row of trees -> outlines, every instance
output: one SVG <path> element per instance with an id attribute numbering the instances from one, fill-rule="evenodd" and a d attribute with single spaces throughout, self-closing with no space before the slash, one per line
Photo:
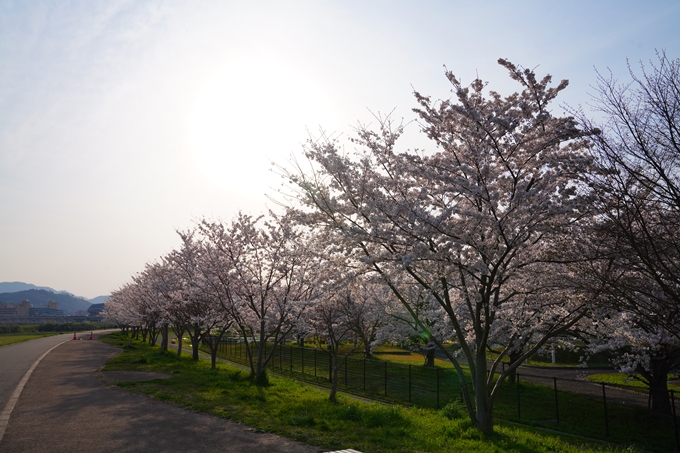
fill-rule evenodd
<path id="1" fill-rule="evenodd" d="M 253 352 L 249 358 L 253 377 L 261 376 L 271 356 L 265 355 L 267 341 L 275 345 L 289 334 L 320 339 L 333 358 L 336 373 L 330 398 L 334 400 L 342 343 L 353 345 L 343 351 L 363 346 L 366 356 L 375 343 L 418 338 L 442 350 L 457 370 L 469 416 L 480 431 L 493 431 L 493 402 L 501 385 L 526 359 L 550 342 L 588 343 L 593 351 L 608 351 L 624 371 L 640 373 L 652 389 L 653 409 L 669 412 L 666 378 L 680 363 L 680 272 L 680 195 L 679 166 L 680 60 L 670 60 L 661 52 L 659 62 L 627 85 L 601 76 L 593 104 L 604 115 L 604 124 L 594 124 L 578 111 L 570 116 L 554 116 L 549 106 L 568 84 L 564 80 L 552 88 L 550 75 L 538 80 L 533 71 L 499 60 L 522 90 L 503 98 L 478 79 L 466 87 L 449 71 L 454 97 L 440 102 L 415 92 L 422 132 L 437 146 L 430 150 L 397 151 L 402 126 L 380 117 L 378 130 L 359 126 L 347 152 L 341 142 L 325 136 L 307 143 L 303 158 L 280 170 L 290 183 L 285 199 L 286 215 L 252 218 L 241 214 L 230 223 L 202 220 L 193 231 L 180 232 L 182 247 L 150 265 L 129 284 L 115 292 L 106 310 L 123 324 L 161 332 L 166 346 L 168 327 L 191 336 L 195 359 L 201 338 L 213 346 L 229 328 L 237 330 Z M 453 339 L 459 353 L 443 344 Z"/>

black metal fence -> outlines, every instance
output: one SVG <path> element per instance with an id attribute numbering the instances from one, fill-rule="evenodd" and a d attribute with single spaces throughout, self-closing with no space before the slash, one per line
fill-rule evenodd
<path id="1" fill-rule="evenodd" d="M 661 452 L 680 451 L 677 416 L 680 396 L 671 391 L 672 415 L 662 415 L 649 410 L 649 394 L 621 389 L 608 384 L 599 384 L 578 380 L 521 373 L 516 376 L 515 383 L 506 382 L 494 400 L 494 412 L 497 418 L 539 426 L 625 444 L 636 444 Z M 349 356 L 342 365 L 339 374 L 339 388 L 348 392 L 403 404 L 439 409 L 452 400 L 463 397 L 455 370 L 409 365 Z M 268 367 L 280 373 L 324 385 L 329 383 L 332 371 L 331 356 L 324 350 L 281 344 L 276 346 Z M 227 337 L 219 346 L 219 355 L 238 363 L 247 364 L 247 356 L 244 343 Z M 265 349 L 266 354 L 273 352 L 270 344 Z"/>

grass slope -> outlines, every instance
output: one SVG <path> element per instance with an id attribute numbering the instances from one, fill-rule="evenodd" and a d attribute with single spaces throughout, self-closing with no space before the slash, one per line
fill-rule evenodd
<path id="1" fill-rule="evenodd" d="M 35 339 L 59 334 L 61 332 L 47 333 L 42 332 L 38 333 L 32 333 L 10 334 L 0 334 L 0 347 L 12 344 Z"/>
<path id="2" fill-rule="evenodd" d="M 472 427 L 468 420 L 456 417 L 456 411 L 421 409 L 365 402 L 343 397 L 339 404 L 329 404 L 327 392 L 284 378 L 270 377 L 271 386 L 263 387 L 254 386 L 244 371 L 222 364 L 213 372 L 206 361 L 193 362 L 187 357 L 178 357 L 172 352 L 165 353 L 135 341 L 132 348 L 127 347 L 127 337 L 116 333 L 103 341 L 123 348 L 123 352 L 107 364 L 105 370 L 132 370 L 165 372 L 172 375 L 171 379 L 119 384 L 123 388 L 225 418 L 243 422 L 260 430 L 279 434 L 328 449 L 352 448 L 364 452 L 487 452 L 491 453 L 514 452 L 520 453 L 624 451 L 611 447 L 587 442 L 567 436 L 540 433 L 534 430 L 505 424 L 496 428 L 496 433 L 486 437 Z"/>

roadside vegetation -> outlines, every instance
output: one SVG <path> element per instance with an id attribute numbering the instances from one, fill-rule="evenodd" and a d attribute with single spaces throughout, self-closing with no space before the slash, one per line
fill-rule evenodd
<path id="1" fill-rule="evenodd" d="M 587 381 L 598 383 L 604 383 L 624 388 L 637 389 L 647 394 L 649 390 L 649 385 L 642 381 L 640 375 L 632 376 L 621 373 L 603 373 L 601 374 L 593 374 L 586 377 Z M 668 383 L 668 389 L 680 394 L 680 385 Z M 676 378 L 680 381 L 680 375 Z M 673 379 L 673 376 L 669 376 L 669 379 Z"/>
<path id="2" fill-rule="evenodd" d="M 53 332 L 49 333 L 39 332 L 32 332 L 28 333 L 0 333 L 0 347 L 12 344 L 31 340 L 59 334 L 61 332 Z"/>
<path id="3" fill-rule="evenodd" d="M 110 361 L 103 370 L 131 370 L 165 372 L 172 375 L 171 379 L 117 384 L 123 388 L 214 415 L 248 424 L 258 430 L 271 432 L 328 449 L 352 448 L 364 452 L 522 452 L 531 453 L 554 452 L 591 452 L 640 451 L 636 447 L 622 448 L 587 441 L 571 436 L 541 432 L 530 427 L 521 426 L 497 419 L 493 433 L 485 435 L 473 427 L 461 402 L 455 401 L 438 410 L 405 407 L 361 400 L 340 394 L 338 404 L 329 403 L 327 391 L 292 380 L 271 375 L 267 378 L 270 385 L 256 386 L 250 378 L 247 371 L 221 363 L 212 371 L 208 360 L 197 361 L 135 341 L 129 346 L 129 337 L 123 334 L 114 334 L 101 338 L 107 343 L 123 348 L 122 353 Z"/>
<path id="4" fill-rule="evenodd" d="M 0 324 L 0 347 L 7 345 L 60 334 L 81 331 L 91 331 L 115 326 L 113 323 L 87 322 L 80 322 L 76 323 L 52 323 L 30 324 Z"/>

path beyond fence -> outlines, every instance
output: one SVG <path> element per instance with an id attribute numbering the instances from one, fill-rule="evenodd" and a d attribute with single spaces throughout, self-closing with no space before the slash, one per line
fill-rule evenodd
<path id="1" fill-rule="evenodd" d="M 521 373 L 514 384 L 504 383 L 494 403 L 495 418 L 542 427 L 623 444 L 636 444 L 661 452 L 680 451 L 680 440 L 677 414 L 680 410 L 680 396 L 671 391 L 673 415 L 665 416 L 649 411 L 649 394 L 621 389 L 611 385 Z M 453 369 L 423 367 L 369 359 L 350 357 L 344 361 L 339 374 L 339 389 L 355 394 L 402 404 L 439 409 L 462 396 L 457 374 Z M 290 345 L 278 345 L 268 367 L 276 372 L 321 385 L 329 385 L 331 374 L 331 357 L 326 351 Z M 231 361 L 243 364 L 248 362 L 244 343 L 227 337 L 220 343 L 218 355 Z"/>

